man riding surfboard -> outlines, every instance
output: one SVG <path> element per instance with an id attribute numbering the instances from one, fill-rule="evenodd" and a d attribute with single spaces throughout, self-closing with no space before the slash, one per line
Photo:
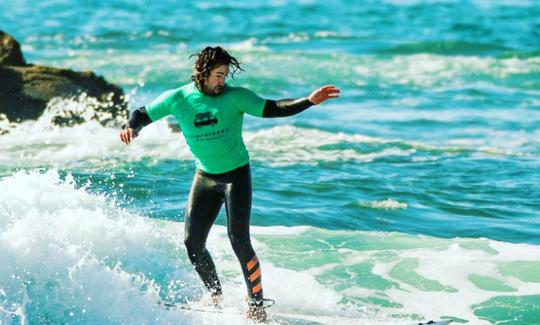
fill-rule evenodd
<path id="1" fill-rule="evenodd" d="M 261 322 L 266 320 L 266 313 L 263 307 L 263 294 L 260 262 L 251 244 L 249 231 L 252 196 L 251 178 L 249 156 L 242 138 L 243 117 L 245 113 L 262 118 L 284 117 L 297 114 L 328 99 L 339 97 L 340 91 L 334 86 L 329 85 L 316 89 L 306 98 L 273 100 L 262 98 L 246 88 L 229 86 L 225 82 L 228 76 L 242 69 L 238 61 L 221 47 L 207 47 L 193 56 L 197 57 L 190 83 L 163 93 L 147 105 L 133 111 L 127 124 L 120 133 L 120 140 L 128 145 L 135 138 L 144 126 L 172 114 L 178 122 L 188 146 L 195 159 L 196 168 L 185 211 L 185 236 L 184 240 L 190 260 L 217 305 L 222 299 L 222 288 L 212 259 L 206 247 L 206 240 L 211 227 L 216 219 L 224 202 L 226 207 L 228 235 L 234 251 L 241 265 L 248 293 L 248 305 L 247 318 Z"/>

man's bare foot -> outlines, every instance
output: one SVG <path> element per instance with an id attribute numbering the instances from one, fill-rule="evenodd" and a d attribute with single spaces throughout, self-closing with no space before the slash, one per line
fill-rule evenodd
<path id="1" fill-rule="evenodd" d="M 213 306 L 217 309 L 223 309 L 223 295 L 221 294 L 215 294 L 211 295 L 211 298 Z"/>
<path id="2" fill-rule="evenodd" d="M 261 322 L 259 323 L 265 322 L 267 318 L 267 314 L 262 304 L 257 304 L 249 303 L 249 306 L 246 314 L 246 318 L 255 322 Z"/>
<path id="3" fill-rule="evenodd" d="M 223 295 L 221 294 L 213 294 L 207 293 L 197 302 L 194 304 L 204 308 L 209 307 L 221 310 L 222 308 L 223 310 Z"/>

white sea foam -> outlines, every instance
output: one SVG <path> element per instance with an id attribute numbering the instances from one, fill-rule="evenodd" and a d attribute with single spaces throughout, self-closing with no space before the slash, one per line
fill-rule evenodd
<path id="1" fill-rule="evenodd" d="M 256 38 L 252 37 L 240 42 L 232 43 L 228 45 L 228 49 L 229 48 L 233 51 L 242 52 L 255 51 L 253 50 L 260 51 L 269 51 L 269 47 L 261 45 L 257 45 L 258 41 Z"/>
<path id="2" fill-rule="evenodd" d="M 106 323 L 127 322 L 133 323 L 198 324 L 243 323 L 241 314 L 245 305 L 243 298 L 246 294 L 240 267 L 229 244 L 225 227 L 216 225 L 210 234 L 208 246 L 216 262 L 224 288 L 227 314 L 205 314 L 160 308 L 155 302 L 165 298 L 199 300 L 204 291 L 188 260 L 182 243 L 183 227 L 181 223 L 151 219 L 121 209 L 103 195 L 88 193 L 85 187 L 77 184 L 68 176 L 63 180 L 55 170 L 44 172 L 22 172 L 0 179 L 0 267 L 0 319 L 9 324 L 15 319 L 35 320 L 38 314 L 47 315 L 52 322 Z M 502 294 L 478 288 L 468 279 L 471 274 L 493 277 L 516 290 L 505 295 L 527 295 L 540 294 L 540 283 L 505 274 L 499 270 L 503 263 L 536 263 L 540 258 L 540 246 L 513 244 L 484 239 L 442 239 L 393 233 L 337 231 L 315 229 L 311 227 L 252 227 L 253 243 L 262 263 L 265 294 L 279 301 L 270 311 L 282 313 L 311 315 L 323 323 L 338 315 L 355 318 L 359 324 L 381 321 L 400 313 L 415 313 L 432 318 L 449 315 L 467 319 L 477 324 L 487 324 L 472 313 L 471 306 Z M 355 267 L 367 263 L 373 264 L 372 273 L 400 285 L 384 289 L 364 288 L 364 282 L 351 281 L 350 276 L 361 279 L 365 275 L 356 273 Z M 343 298 L 357 299 L 376 296 L 404 306 L 346 305 L 342 303 Z M 314 257 L 331 253 L 332 257 L 327 262 L 312 264 Z M 436 281 L 445 288 L 453 288 L 458 291 L 429 289 L 429 281 Z M 335 267 L 344 268 L 350 275 L 336 277 Z M 330 283 L 319 279 L 332 278 Z M 296 266 L 288 269 L 289 262 Z"/>
<path id="3" fill-rule="evenodd" d="M 439 152 L 454 152 L 461 149 L 470 150 L 480 155 L 529 155 L 527 146 L 536 147 L 535 133 L 525 132 L 490 131 L 486 129 L 469 130 L 471 137 L 462 137 L 448 140 L 444 143 L 434 145 L 417 141 L 413 142 L 396 139 L 375 138 L 364 135 L 325 131 L 313 128 L 306 128 L 287 125 L 280 125 L 253 131 L 244 131 L 244 139 L 253 161 L 274 166 L 301 164 L 316 165 L 322 162 L 350 162 L 367 163 L 383 159 L 400 157 L 414 161 L 438 160 Z M 9 125 L 9 133 L 0 136 L 0 145 L 3 151 L 0 157 L 0 163 L 5 167 L 30 168 L 44 166 L 55 166 L 65 168 L 114 166 L 132 161 L 147 159 L 152 163 L 164 159 L 192 161 L 192 156 L 181 133 L 174 133 L 167 127 L 165 120 L 155 123 L 145 128 L 128 147 L 119 141 L 119 129 L 103 127 L 93 120 L 73 127 L 54 127 L 49 124 L 51 116 L 46 114 L 36 122 L 29 121 L 16 125 Z M 476 133 L 483 134 L 490 133 L 488 137 L 477 139 Z M 394 118 L 399 119 L 399 113 Z"/>
<path id="4" fill-rule="evenodd" d="M 102 127 L 99 123 L 92 121 L 72 127 L 52 127 L 48 122 L 49 117 L 45 115 L 36 122 L 25 122 L 12 129 L 9 134 L 0 137 L 0 143 L 4 151 L 0 158 L 0 162 L 6 166 L 22 166 L 29 167 L 46 165 L 67 167 L 84 166 L 90 163 L 97 165 L 115 164 L 119 161 L 123 162 L 143 159 L 141 157 L 151 157 L 155 159 L 171 158 L 184 159 L 190 159 L 191 155 L 180 134 L 174 134 L 167 128 L 165 120 L 154 124 L 146 128 L 136 140 L 129 146 L 124 145 L 119 138 L 119 129 Z"/>
<path id="5" fill-rule="evenodd" d="M 389 199 L 377 201 L 373 201 L 369 202 L 361 201 L 358 203 L 362 206 L 368 207 L 376 209 L 394 210 L 397 209 L 406 209 L 408 206 L 408 204 L 403 202 L 399 202 L 389 198 Z"/>
<path id="6" fill-rule="evenodd" d="M 517 282 L 515 278 L 502 276 L 496 267 L 503 262 L 513 262 L 522 260 L 537 261 L 540 256 L 540 251 L 538 246 L 527 245 L 527 251 L 523 251 L 524 247 L 517 249 L 518 245 L 488 241 L 490 246 L 497 247 L 498 254 L 494 256 L 484 252 L 467 249 L 460 246 L 460 240 L 455 240 L 454 244 L 450 245 L 446 250 L 439 252 L 422 249 L 401 254 L 402 258 L 415 258 L 420 262 L 416 272 L 425 278 L 435 280 L 443 284 L 457 289 L 458 293 L 444 292 L 416 292 L 414 301 L 405 299 L 406 295 L 399 290 L 392 290 L 389 295 L 400 301 L 405 301 L 404 305 L 405 309 L 417 310 L 422 314 L 429 314 L 435 312 L 458 315 L 467 319 L 476 319 L 469 306 L 480 303 L 500 294 L 495 292 L 479 289 L 468 279 L 469 275 L 478 273 L 497 278 L 517 290 L 511 294 L 517 296 L 535 294 L 540 294 L 540 284 L 521 281 Z M 447 309 L 445 305 L 455 301 L 456 294 L 460 296 L 460 302 L 454 306 L 452 311 Z M 519 250 L 521 255 L 512 255 L 508 252 Z M 479 324 L 486 323 L 479 320 L 474 320 Z"/>
<path id="7" fill-rule="evenodd" d="M 471 310 L 471 306 L 481 303 L 491 298 L 502 295 L 520 296 L 525 295 L 538 295 L 540 291 L 540 283 L 533 283 L 519 280 L 514 277 L 502 275 L 498 267 L 502 262 L 515 263 L 517 268 L 521 261 L 537 262 L 540 257 L 540 246 L 504 243 L 485 239 L 453 239 L 445 240 L 426 237 L 418 237 L 396 234 L 361 233 L 359 235 L 368 247 L 375 246 L 375 248 L 364 251 L 348 250 L 343 256 L 342 264 L 353 266 L 360 263 L 374 263 L 372 273 L 399 284 L 399 288 L 392 288 L 382 291 L 352 286 L 341 293 L 347 296 L 356 297 L 378 296 L 403 305 L 403 310 L 433 317 L 449 315 L 469 320 L 475 324 L 490 324 L 476 317 Z M 512 293 L 480 289 L 469 280 L 470 274 L 479 274 L 495 278 L 509 286 L 516 290 Z M 413 261 L 419 266 L 414 266 L 408 271 L 394 271 L 397 264 Z M 427 286 L 430 281 L 436 281 L 444 287 L 457 289 L 458 291 L 421 288 Z M 395 308 L 381 308 L 381 314 L 391 314 L 396 312 Z M 385 260 L 383 256 L 392 256 L 394 253 L 398 258 Z"/>
<path id="8" fill-rule="evenodd" d="M 90 162 L 95 165 L 114 165 L 119 162 L 136 161 L 148 156 L 155 161 L 161 159 L 170 159 L 191 160 L 192 157 L 181 133 L 173 133 L 166 126 L 165 121 L 155 123 L 145 128 L 129 147 L 119 141 L 119 129 L 105 128 L 93 121 L 73 127 L 53 127 L 49 125 L 50 116 L 46 114 L 36 122 L 25 122 L 10 130 L 10 133 L 0 137 L 0 143 L 4 152 L 0 159 L 5 166 L 29 167 L 46 165 L 67 167 L 84 166 Z M 358 134 L 331 133 L 314 129 L 308 129 L 289 126 L 279 126 L 255 132 L 244 132 L 244 137 L 254 160 L 276 165 L 283 165 L 299 163 L 317 163 L 321 161 L 371 161 L 381 157 L 410 155 L 414 152 L 390 147 L 380 152 L 360 153 L 350 149 L 326 149 L 321 146 L 330 145 L 385 142 L 385 141 Z"/>
<path id="9" fill-rule="evenodd" d="M 388 141 L 359 134 L 334 133 L 313 129 L 306 129 L 287 125 L 283 125 L 250 133 L 245 133 L 246 144 L 252 151 L 252 159 L 269 163 L 276 166 L 299 163 L 306 164 L 317 164 L 321 162 L 330 162 L 337 161 L 350 162 L 354 161 L 363 162 L 370 162 L 379 158 L 395 156 L 408 156 L 414 153 L 414 150 L 403 150 L 399 148 L 388 148 L 381 151 L 362 153 L 350 148 L 346 148 L 346 144 L 364 144 L 384 143 Z M 334 148 L 339 145 L 343 146 Z"/>
<path id="10" fill-rule="evenodd" d="M 189 81 L 189 76 L 192 68 L 193 62 L 187 59 L 191 51 L 186 51 L 186 46 L 184 42 L 172 45 L 167 45 L 166 49 L 158 48 L 154 49 L 151 55 L 142 55 L 130 52 L 125 52 L 119 51 L 111 55 L 104 55 L 100 50 L 99 54 L 92 50 L 80 50 L 68 52 L 68 58 L 54 59 L 36 63 L 54 66 L 59 66 L 76 70 L 106 71 L 114 67 L 123 67 L 119 70 L 114 69 L 116 73 L 104 76 L 107 80 L 116 84 L 129 85 L 137 85 L 143 83 L 152 83 L 161 76 L 165 76 L 172 83 L 183 83 Z"/>
<path id="11" fill-rule="evenodd" d="M 374 59 L 369 56 L 356 58 L 353 70 L 359 79 L 376 78 L 383 85 L 411 85 L 428 88 L 437 87 L 459 87 L 476 82 L 466 80 L 468 76 L 472 76 L 476 74 L 487 74 L 497 78 L 504 78 L 514 74 L 526 74 L 540 71 L 536 58 L 528 58 L 524 59 L 514 58 L 501 59 L 490 57 L 464 56 L 446 56 L 431 54 L 415 54 L 411 55 L 398 55 L 383 59 Z M 500 86 L 496 91 L 503 91 Z M 493 88 L 493 84 L 486 84 Z"/>
<path id="12" fill-rule="evenodd" d="M 520 6 L 524 7 L 533 6 L 537 4 L 535 1 L 529 0 L 499 0 L 495 1 L 489 0 L 475 0 L 471 2 L 481 9 L 490 9 L 494 7 L 505 6 L 511 6 L 516 7 Z"/>
<path id="13" fill-rule="evenodd" d="M 39 313 L 54 323 L 72 322 L 85 323 L 127 323 L 202 324 L 245 323 L 239 313 L 243 313 L 246 304 L 244 298 L 246 294 L 239 265 L 229 244 L 225 227 L 215 226 L 209 238 L 209 247 L 218 265 L 225 291 L 225 303 L 232 312 L 221 315 L 193 313 L 180 310 L 167 310 L 155 304 L 166 296 L 191 300 L 200 299 L 203 290 L 186 256 L 182 241 L 183 227 L 181 223 L 148 219 L 120 209 L 101 195 L 89 194 L 84 187 L 78 187 L 69 176 L 63 180 L 54 169 L 46 172 L 18 173 L 0 180 L 0 246 L 1 318 L 9 324 L 12 315 L 36 321 Z M 340 295 L 318 283 L 311 275 L 276 267 L 264 261 L 265 290 L 268 295 L 286 303 L 280 303 L 274 310 L 312 312 L 332 315 L 339 310 Z M 301 233 L 303 229 L 288 229 L 280 227 L 269 229 L 254 227 L 254 234 Z M 316 300 L 295 289 L 300 284 L 303 290 L 318 294 Z M 257 250 L 262 250 L 262 244 L 253 241 Z"/>

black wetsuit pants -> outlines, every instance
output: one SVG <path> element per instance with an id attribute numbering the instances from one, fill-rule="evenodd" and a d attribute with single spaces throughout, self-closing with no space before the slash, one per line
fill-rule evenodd
<path id="1" fill-rule="evenodd" d="M 197 169 L 192 184 L 187 204 L 185 222 L 185 243 L 189 257 L 195 268 L 208 290 L 214 295 L 218 295 L 222 293 L 221 285 L 219 281 L 213 261 L 206 247 L 206 240 L 210 229 L 217 217 L 224 201 L 226 207 L 228 235 L 234 251 L 240 262 L 247 287 L 251 304 L 262 304 L 263 293 L 261 281 L 261 272 L 259 262 L 251 244 L 249 231 L 252 196 L 250 165 L 248 164 L 234 170 L 221 174 L 209 174 Z"/>

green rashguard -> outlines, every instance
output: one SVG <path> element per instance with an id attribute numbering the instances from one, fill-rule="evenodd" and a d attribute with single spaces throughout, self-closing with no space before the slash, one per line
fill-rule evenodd
<path id="1" fill-rule="evenodd" d="M 249 162 L 249 156 L 242 138 L 243 117 L 244 113 L 262 118 L 266 100 L 258 96 L 250 90 L 240 87 L 225 86 L 222 93 L 214 97 L 206 95 L 199 91 L 195 84 L 192 82 L 179 88 L 167 91 L 161 95 L 144 108 L 152 121 L 156 121 L 170 114 L 174 115 L 181 128 L 189 148 L 195 159 L 197 169 L 212 174 L 221 174 L 242 166 Z"/>

